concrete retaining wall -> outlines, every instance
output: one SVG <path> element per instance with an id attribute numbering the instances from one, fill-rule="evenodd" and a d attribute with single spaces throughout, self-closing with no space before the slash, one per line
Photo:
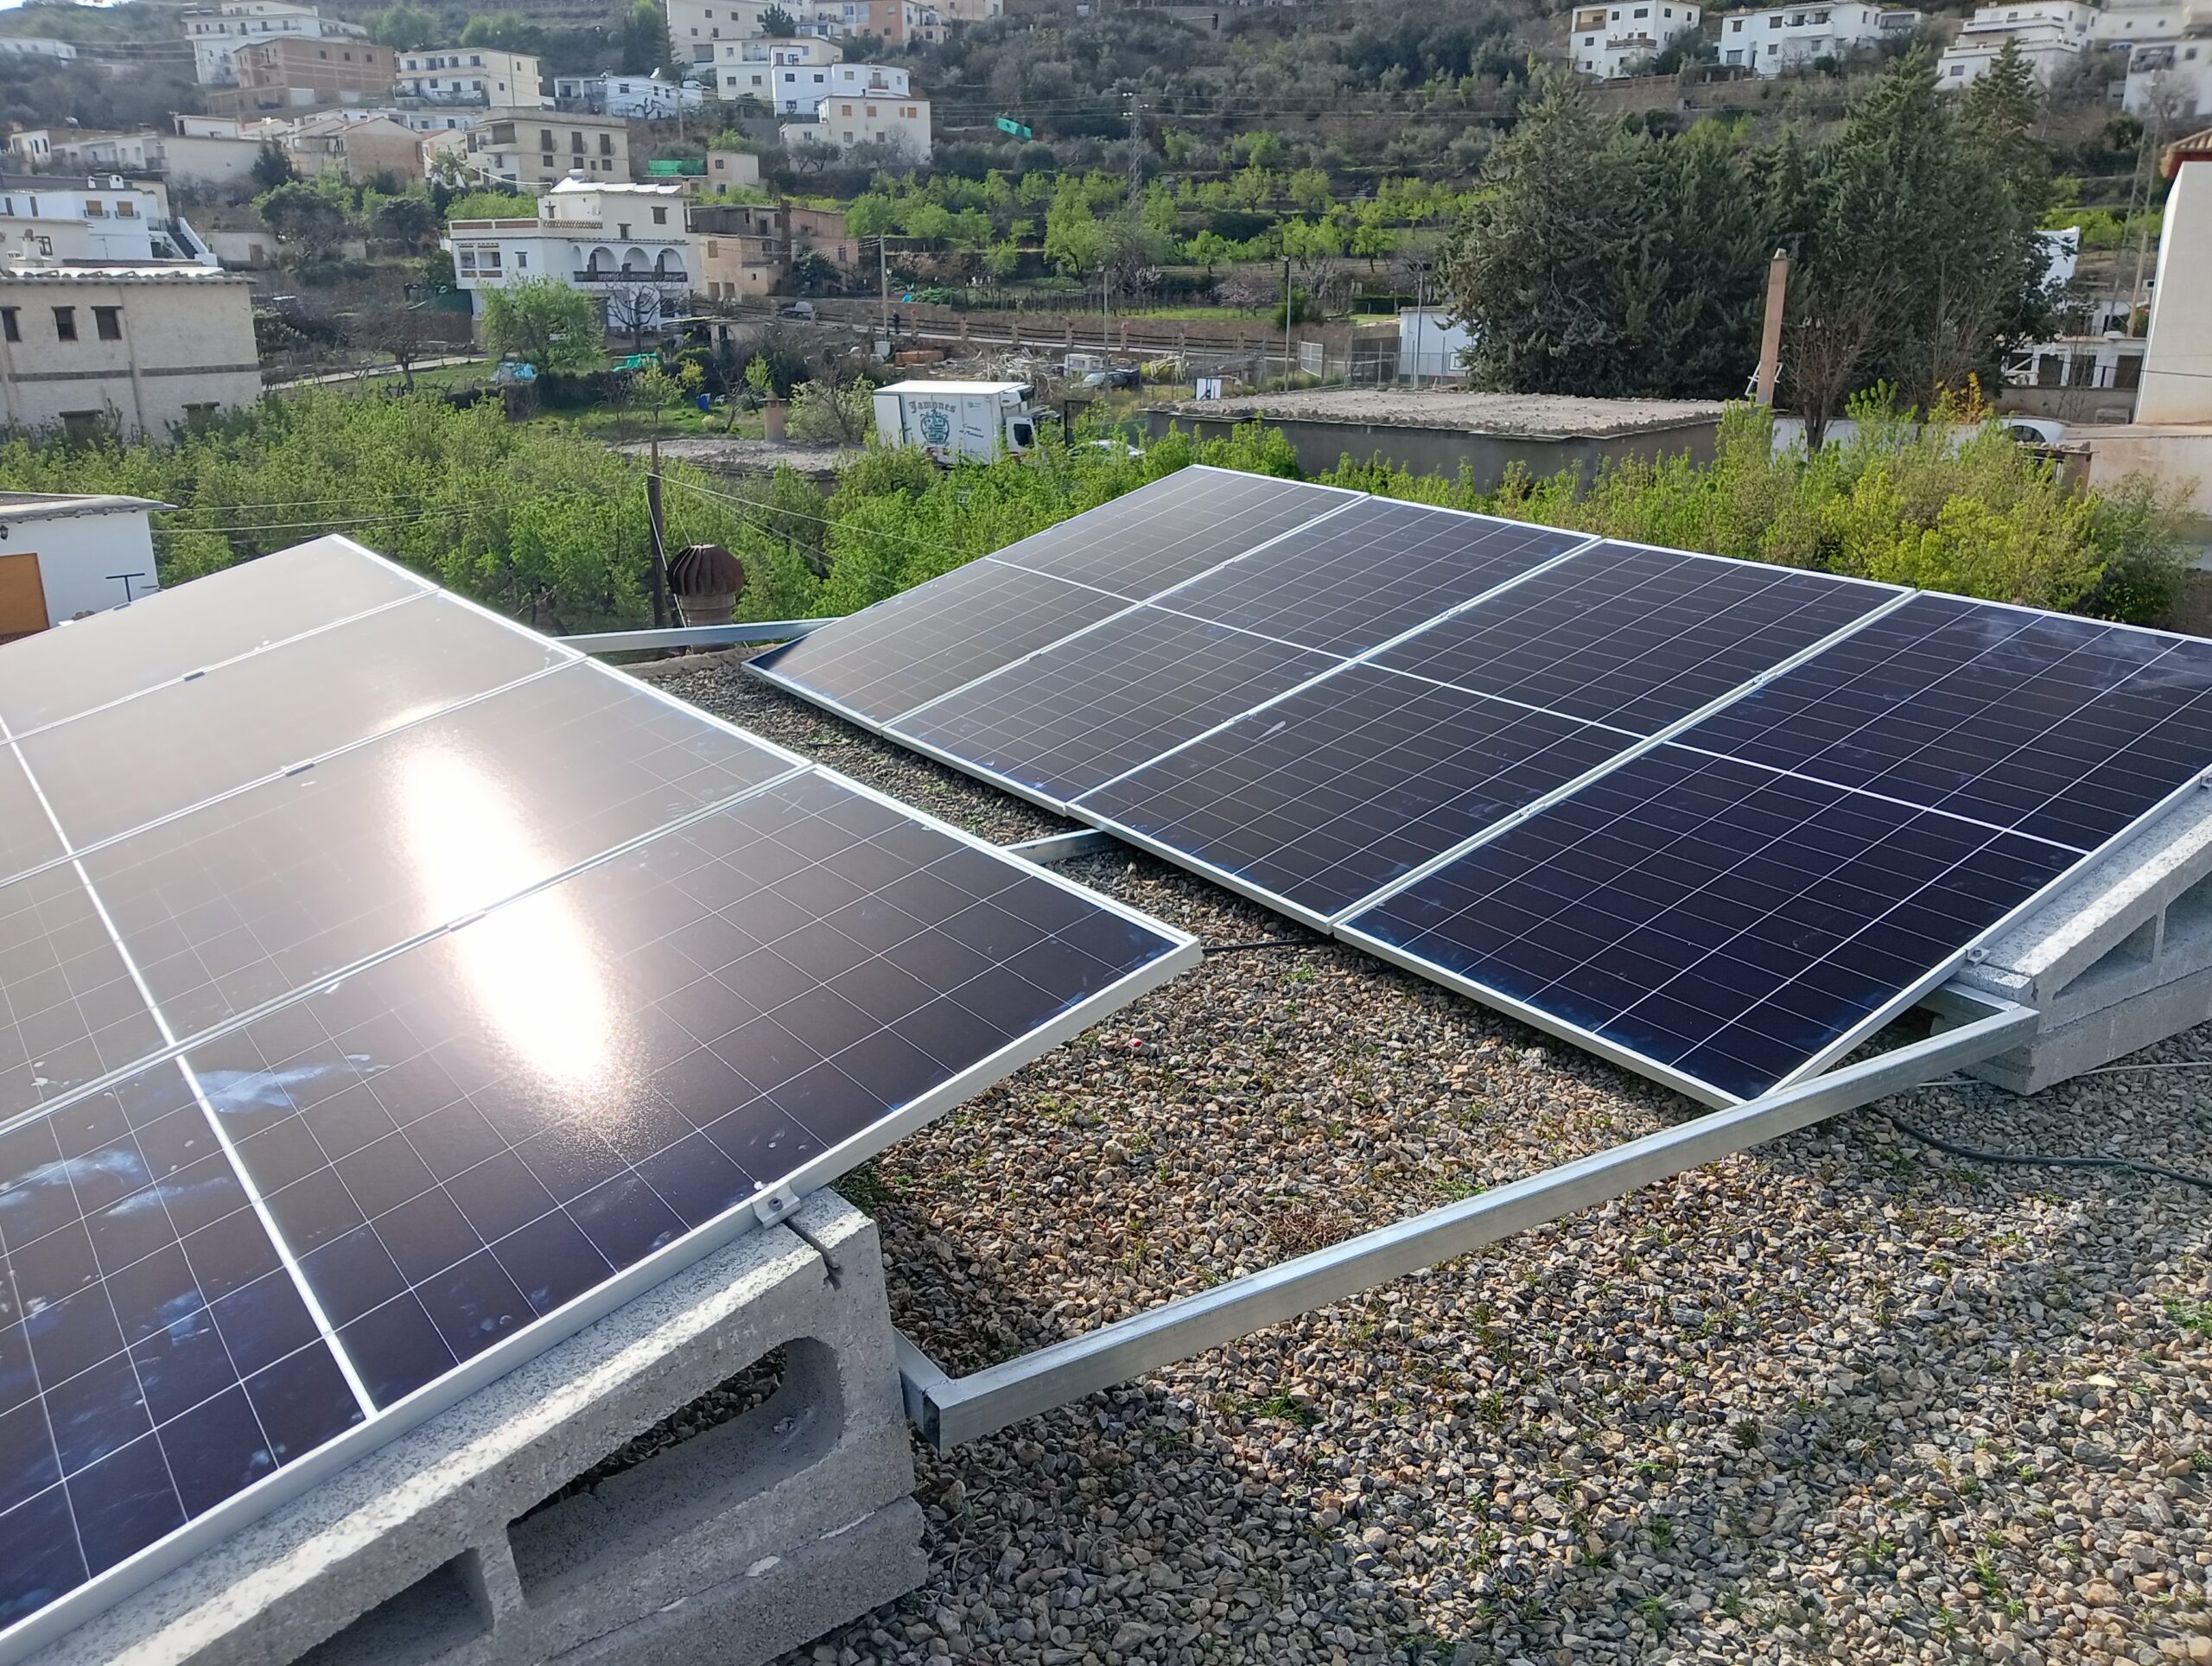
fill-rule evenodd
<path id="1" fill-rule="evenodd" d="M 757 1231 L 717 1252 L 73 1633 L 36 1659 L 259 1666 L 303 1659 L 321 1666 L 498 1666 L 539 1661 L 753 1666 L 914 1587 L 927 1567 L 874 1224 L 826 1191 L 782 1225 Z M 555 1496 L 643 1431 L 780 1350 L 780 1377 L 766 1401 L 588 1487 Z"/>
<path id="2" fill-rule="evenodd" d="M 1558 436 L 1487 434 L 1452 429 L 1268 416 L 1266 425 L 1282 430 L 1294 448 L 1301 468 L 1310 474 L 1334 469 L 1347 455 L 1357 463 L 1377 458 L 1419 474 L 1457 475 L 1464 464 L 1479 489 L 1493 490 L 1516 462 L 1538 478 L 1574 467 L 1592 477 L 1605 459 L 1650 459 L 1688 453 L 1697 461 L 1709 461 L 1714 454 L 1719 421 L 1701 421 L 1637 433 L 1603 436 Z M 1236 420 L 1194 417 L 1185 410 L 1177 413 L 1154 410 L 1146 413 L 1147 433 L 1156 440 L 1174 423 L 1208 439 L 1227 436 Z"/>

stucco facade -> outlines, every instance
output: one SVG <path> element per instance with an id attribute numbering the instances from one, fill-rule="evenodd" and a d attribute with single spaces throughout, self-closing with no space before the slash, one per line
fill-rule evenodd
<path id="1" fill-rule="evenodd" d="M 150 264 L 81 268 L 0 267 L 0 412 L 12 426 L 93 430 L 111 423 L 127 436 L 165 436 L 169 428 L 258 398 L 262 386 L 251 317 L 251 283 L 246 277 L 208 268 Z"/>

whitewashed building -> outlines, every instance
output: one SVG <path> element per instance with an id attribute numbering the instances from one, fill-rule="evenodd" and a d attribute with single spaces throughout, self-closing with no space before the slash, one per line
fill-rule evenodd
<path id="1" fill-rule="evenodd" d="M 542 107 L 546 105 L 540 60 L 532 54 L 478 48 L 448 48 L 395 54 L 395 93 L 402 99 L 434 105 L 468 105 L 498 108 Z"/>
<path id="2" fill-rule="evenodd" d="M 693 82 L 668 80 L 656 74 L 640 75 L 605 72 L 594 75 L 555 77 L 553 101 L 558 110 L 639 119 L 666 118 L 681 111 L 701 108 L 707 98 L 707 88 Z"/>
<path id="3" fill-rule="evenodd" d="M 78 55 L 75 45 L 64 41 L 35 36 L 0 35 L 0 58 L 45 58 L 64 62 L 74 61 Z"/>
<path id="4" fill-rule="evenodd" d="M 1728 13 L 1719 20 L 1719 55 L 1723 66 L 1744 67 L 1767 78 L 1802 71 L 1825 59 L 1839 60 L 1891 39 L 1910 39 L 1922 21 L 1916 11 L 1859 4 L 1786 5 L 1745 14 Z"/>
<path id="5" fill-rule="evenodd" d="M 160 588 L 149 515 L 174 506 L 160 501 L 129 496 L 60 494 L 0 491 L 0 641 L 29 634 L 124 605 Z"/>
<path id="6" fill-rule="evenodd" d="M 674 54 L 679 63 L 718 61 L 717 43 L 753 39 L 762 36 L 761 16 L 773 5 L 776 0 L 662 0 Z M 804 16 L 808 8 L 795 2 L 784 9 L 793 16 Z"/>
<path id="7" fill-rule="evenodd" d="M 480 319 L 485 291 L 547 277 L 593 296 L 610 331 L 653 330 L 684 309 L 693 288 L 697 264 L 686 221 L 683 188 L 678 185 L 613 183 L 575 177 L 556 185 L 540 198 L 536 218 L 450 221 L 443 245 L 454 256 L 456 286 L 471 295 L 473 309 Z"/>
<path id="8" fill-rule="evenodd" d="M 861 72 L 841 87 L 833 83 L 830 91 L 816 99 L 812 119 L 785 122 L 779 127 L 779 137 L 786 148 L 823 147 L 842 152 L 861 143 L 884 143 L 910 162 L 926 162 L 934 139 L 931 100 L 909 90 L 906 71 L 866 65 L 830 66 L 829 73 L 834 79 L 849 71 Z M 782 73 L 820 73 L 810 71 L 778 71 Z"/>
<path id="9" fill-rule="evenodd" d="M 2212 111 L 2212 26 L 2196 22 L 2182 38 L 2158 43 L 2138 43 L 2130 49 L 2123 92 L 2123 108 L 2140 117 L 2155 113 L 2164 118 L 2195 119 Z"/>
<path id="10" fill-rule="evenodd" d="M 2024 0 L 2024 3 L 1986 5 L 1979 9 L 1942 55 L 1937 65 L 1940 86 L 1953 89 L 1968 86 L 1986 73 L 2009 41 L 2016 46 L 2039 84 L 2049 86 L 2078 61 L 2093 40 L 2098 9 L 2080 0 Z"/>
<path id="11" fill-rule="evenodd" d="M 842 47 L 825 38 L 808 36 L 792 39 L 765 39 L 723 42 L 714 62 L 717 94 L 727 100 L 749 97 L 767 104 L 775 99 L 776 71 L 786 67 L 824 70 L 842 59 Z"/>
<path id="12" fill-rule="evenodd" d="M 1641 72 L 1678 36 L 1698 29 L 1701 14 L 1700 7 L 1671 0 L 1630 0 L 1630 3 L 1579 6 L 1573 13 L 1569 43 L 1571 58 L 1578 72 L 1601 79 L 1612 79 Z"/>

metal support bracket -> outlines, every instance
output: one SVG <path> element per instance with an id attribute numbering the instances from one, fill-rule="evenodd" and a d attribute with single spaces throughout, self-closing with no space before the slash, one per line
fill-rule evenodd
<path id="1" fill-rule="evenodd" d="M 1113 835 L 1094 829 L 1080 829 L 1008 843 L 999 848 L 1039 866 L 1052 866 L 1084 856 L 1109 852 L 1121 846 L 1121 842 Z"/>
<path id="2" fill-rule="evenodd" d="M 556 639 L 564 645 L 587 654 L 693 647 L 716 647 L 790 640 L 836 621 L 835 617 L 768 622 L 589 633 Z"/>
<path id="3" fill-rule="evenodd" d="M 2040 1020 L 2036 1011 L 1953 983 L 1942 986 L 1922 1002 L 1939 1017 L 1935 1034 L 1749 1102 L 1711 1111 L 1679 1125 L 1370 1231 L 963 1377 L 953 1378 L 902 1333 L 896 1342 L 909 1419 L 932 1445 L 942 1449 L 987 1435 L 1032 1415 L 1611 1199 L 1946 1075 L 2032 1039 Z"/>

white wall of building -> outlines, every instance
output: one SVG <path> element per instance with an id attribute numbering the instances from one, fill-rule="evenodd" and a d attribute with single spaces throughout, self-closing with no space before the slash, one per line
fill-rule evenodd
<path id="1" fill-rule="evenodd" d="M 1719 20 L 1719 52 L 1722 65 L 1748 68 L 1764 77 L 1802 70 L 1824 58 L 1840 59 L 1888 38 L 1910 37 L 1919 23 L 1919 14 L 1866 4 L 1836 3 L 1778 7 L 1756 12 L 1726 15 Z"/>
<path id="2" fill-rule="evenodd" d="M 156 258 L 156 239 L 168 217 L 163 194 L 152 188 L 113 176 L 100 181 L 51 176 L 34 182 L 0 181 L 0 220 L 22 229 L 6 236 L 7 254 L 109 261 L 143 261 Z M 39 250 L 35 239 L 41 236 L 58 239 L 53 250 Z"/>
<path id="3" fill-rule="evenodd" d="M 663 0 L 674 55 L 679 63 L 719 61 L 716 43 L 760 38 L 760 17 L 774 0 Z M 785 8 L 794 15 L 803 15 L 805 7 L 796 3 Z"/>
<path id="4" fill-rule="evenodd" d="M 2136 423 L 2212 423 L 2212 308 L 2205 301 L 2204 275 L 2212 270 L 2212 159 L 2183 161 L 2166 200 L 2141 385 L 2135 412 Z"/>
<path id="5" fill-rule="evenodd" d="M 366 32 L 359 27 L 337 19 L 323 19 L 313 6 L 284 3 L 284 0 L 226 0 L 218 6 L 187 9 L 180 15 L 184 35 L 194 52 L 196 80 L 202 85 L 234 85 L 236 80 L 234 54 L 242 46 L 287 34 L 311 39 L 340 38 L 365 39 Z"/>
<path id="6" fill-rule="evenodd" d="M 2009 41 L 2016 45 L 2038 82 L 2048 86 L 2076 62 L 2093 40 L 2098 9 L 2077 0 L 2021 0 L 2020 3 L 1991 5 L 1980 7 L 1940 58 L 1937 67 L 1939 86 L 1955 90 L 1971 84 L 1985 74 Z"/>
<path id="7" fill-rule="evenodd" d="M 685 219 L 683 188 L 671 184 L 614 184 L 578 180 L 563 181 L 541 197 L 536 220 L 453 221 L 442 243 L 454 258 L 456 286 L 471 295 L 473 310 L 480 318 L 485 291 L 545 277 L 593 296 L 612 328 L 627 328 L 632 321 L 620 315 L 632 296 L 654 297 L 643 327 L 658 328 L 663 317 L 681 313 L 693 289 L 699 266 Z M 611 299 L 617 316 L 607 319 Z"/>
<path id="8" fill-rule="evenodd" d="M 73 61 L 77 56 L 77 48 L 73 44 L 62 41 L 36 37 L 0 35 L 0 57 L 44 57 L 63 61 Z"/>
<path id="9" fill-rule="evenodd" d="M 487 48 L 449 48 L 395 53 L 396 92 L 399 97 L 429 103 L 511 108 L 540 107 L 546 104 L 540 61 L 535 55 Z"/>
<path id="10" fill-rule="evenodd" d="M 1698 29 L 1701 9 L 1674 0 L 1625 0 L 1625 3 L 1578 7 L 1573 13 L 1568 53 L 1576 70 L 1605 79 L 1636 73 L 1678 35 Z"/>
<path id="11" fill-rule="evenodd" d="M 2130 49 L 2122 99 L 2124 109 L 2139 117 L 2158 110 L 2171 118 L 2193 119 L 2212 111 L 2212 32 L 2176 41 L 2137 44 Z"/>
<path id="12" fill-rule="evenodd" d="M 14 518 L 0 505 L 0 556 L 35 553 L 50 626 L 59 626 L 80 615 L 108 610 L 155 592 L 159 588 L 148 509 L 115 509 L 50 518 Z"/>

